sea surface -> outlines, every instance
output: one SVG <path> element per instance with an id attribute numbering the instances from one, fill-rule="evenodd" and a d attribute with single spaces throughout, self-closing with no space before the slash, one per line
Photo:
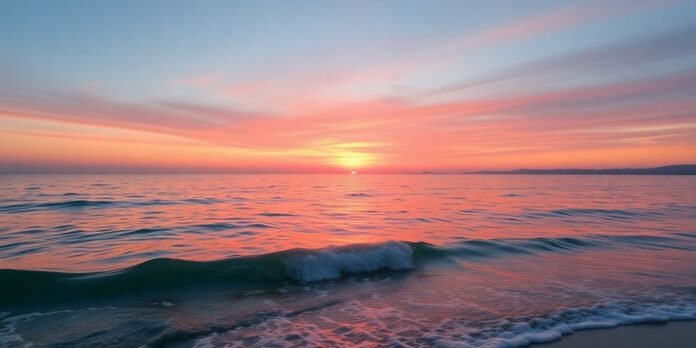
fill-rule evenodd
<path id="1" fill-rule="evenodd" d="M 236 347 L 240 346 L 315 347 L 516 347 L 554 340 L 578 330 L 650 322 L 696 319 L 696 176 L 396 175 L 37 175 L 16 176 L 0 175 L 0 347 Z"/>

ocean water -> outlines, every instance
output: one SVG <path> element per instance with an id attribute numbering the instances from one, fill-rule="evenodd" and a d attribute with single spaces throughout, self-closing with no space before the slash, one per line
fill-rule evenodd
<path id="1" fill-rule="evenodd" d="M 516 347 L 554 340 L 578 330 L 648 322 L 696 319 L 696 177 L 680 176 L 292 175 L 178 175 L 10 176 L 0 176 L 0 347 L 235 347 L 239 346 L 396 347 Z"/>

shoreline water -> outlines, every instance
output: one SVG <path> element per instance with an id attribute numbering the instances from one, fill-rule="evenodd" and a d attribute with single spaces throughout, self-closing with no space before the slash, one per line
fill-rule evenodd
<path id="1" fill-rule="evenodd" d="M 683 321 L 671 321 L 663 323 L 647 323 L 628 325 L 623 325 L 612 328 L 577 331 L 569 335 L 565 335 L 558 340 L 546 343 L 532 344 L 530 348 L 578 348 L 582 347 L 605 348 L 623 347 L 642 348 L 662 347 L 685 348 L 696 346 L 696 338 L 693 334 L 696 330 L 696 320 L 687 320 Z"/>

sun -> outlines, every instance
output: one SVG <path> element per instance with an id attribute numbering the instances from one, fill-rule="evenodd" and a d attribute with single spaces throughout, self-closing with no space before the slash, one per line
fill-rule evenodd
<path id="1" fill-rule="evenodd" d="M 357 169 L 364 167 L 372 162 L 373 156 L 369 154 L 357 152 L 343 152 L 336 154 L 335 163 L 350 170 L 354 171 Z"/>

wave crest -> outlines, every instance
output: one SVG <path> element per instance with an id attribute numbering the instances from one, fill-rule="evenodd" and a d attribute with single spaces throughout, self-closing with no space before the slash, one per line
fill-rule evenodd
<path id="1" fill-rule="evenodd" d="M 390 241 L 378 244 L 359 244 L 318 249 L 295 249 L 260 255 L 236 257 L 214 261 L 193 261 L 164 258 L 153 259 L 121 270 L 87 273 L 69 273 L 23 270 L 0 269 L 0 284 L 14 284 L 10 287 L 0 287 L 0 306 L 35 302 L 40 299 L 50 302 L 124 293 L 136 293 L 144 291 L 158 291 L 211 285 L 234 286 L 245 284 L 264 287 L 275 286 L 287 281 L 311 282 L 339 278 L 344 275 L 381 271 L 409 270 L 421 263 L 451 258 L 473 261 L 484 258 L 559 252 L 567 253 L 602 248 L 623 248 L 696 250 L 691 232 L 666 236 L 634 235 L 611 236 L 607 235 L 594 235 L 582 237 L 467 240 L 446 247 L 438 246 L 423 242 L 410 242 Z M 149 231 L 142 230 L 135 232 L 144 233 Z"/>
<path id="2" fill-rule="evenodd" d="M 307 282 L 338 278 L 344 273 L 353 273 L 372 272 L 380 270 L 403 270 L 413 268 L 413 249 L 407 243 L 391 241 L 382 244 L 350 246 L 339 248 L 330 248 L 316 251 L 303 255 L 295 255 L 287 259 L 285 263 L 290 276 L 298 280 Z"/>

